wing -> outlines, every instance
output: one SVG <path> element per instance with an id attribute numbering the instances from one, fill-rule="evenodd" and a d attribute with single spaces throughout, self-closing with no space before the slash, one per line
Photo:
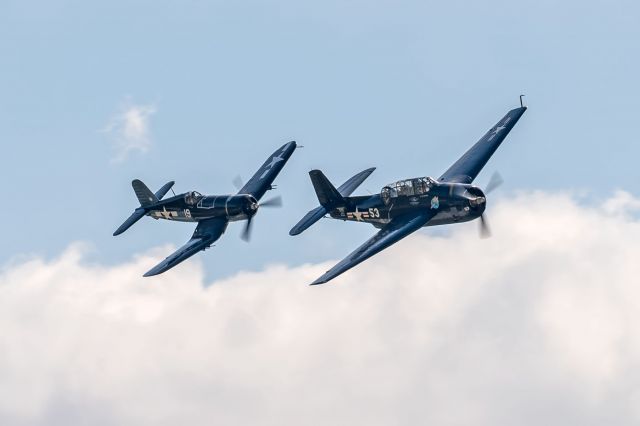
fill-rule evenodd
<path id="1" fill-rule="evenodd" d="M 168 270 L 197 253 L 211 246 L 225 232 L 228 222 L 225 218 L 213 218 L 199 222 L 190 240 L 184 245 L 146 273 L 143 275 L 146 277 L 157 275 L 162 273 Z"/>
<path id="2" fill-rule="evenodd" d="M 291 141 L 281 147 L 270 156 L 260 168 L 244 186 L 239 190 L 238 194 L 249 194 L 253 196 L 258 200 L 270 189 L 273 182 L 288 160 L 297 146 L 295 141 Z"/>
<path id="3" fill-rule="evenodd" d="M 327 282 L 397 242 L 424 226 L 437 212 L 433 210 L 419 214 L 406 215 L 392 220 L 374 236 L 363 244 L 344 259 L 311 284 L 312 285 L 322 284 Z"/>
<path id="4" fill-rule="evenodd" d="M 473 146 L 438 179 L 442 181 L 456 183 L 471 183 L 476 177 L 527 109 L 526 107 L 522 107 L 511 110 Z"/>

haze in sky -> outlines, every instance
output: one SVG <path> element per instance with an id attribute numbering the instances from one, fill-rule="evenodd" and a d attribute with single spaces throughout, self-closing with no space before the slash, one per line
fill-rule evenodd
<path id="1" fill-rule="evenodd" d="M 640 418 L 637 378 L 640 334 L 637 328 L 638 224 L 637 120 L 640 89 L 640 5 L 633 1 L 374 1 L 137 1 L 5 0 L 0 8 L 0 122 L 3 193 L 0 292 L 0 424 L 328 424 L 414 424 L 423 420 L 438 424 L 636 424 Z M 475 182 L 482 187 L 498 169 L 506 183 L 489 197 L 487 214 L 495 237 L 479 241 L 477 223 L 423 230 L 321 289 L 305 285 L 375 232 L 374 227 L 324 220 L 294 239 L 287 232 L 317 202 L 307 172 L 320 167 L 336 185 L 368 166 L 378 168 L 355 194 L 377 193 L 385 183 L 414 176 L 438 176 L 524 95 L 529 109 Z M 239 239 L 242 226 L 232 224 L 216 246 L 155 279 L 140 276 L 191 236 L 194 225 L 144 219 L 118 238 L 111 234 L 138 204 L 129 183 L 137 177 L 154 189 L 174 179 L 176 192 L 231 193 L 235 176 L 249 177 L 275 148 L 292 139 L 301 144 L 276 181 L 285 208 L 260 211 L 250 245 Z"/>

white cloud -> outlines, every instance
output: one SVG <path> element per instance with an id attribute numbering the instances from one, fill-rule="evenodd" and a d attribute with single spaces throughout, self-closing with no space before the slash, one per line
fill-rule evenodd
<path id="1" fill-rule="evenodd" d="M 493 239 L 479 240 L 474 224 L 454 226 L 449 237 L 430 237 L 425 233 L 415 235 L 329 284 L 313 288 L 306 285 L 333 264 L 270 267 L 258 273 L 243 272 L 205 287 L 201 262 L 215 262 L 215 249 L 155 279 L 139 277 L 167 252 L 167 247 L 140 256 L 112 268 L 83 261 L 84 246 L 74 245 L 54 260 L 35 259 L 7 265 L 0 275 L 0 424 L 91 424 L 120 425 L 301 424 L 594 425 L 634 425 L 640 423 L 640 223 L 620 210 L 637 206 L 638 200 L 623 192 L 599 207 L 584 207 L 565 194 L 528 193 L 490 208 Z"/>
<path id="2" fill-rule="evenodd" d="M 136 151 L 144 153 L 148 151 L 152 145 L 150 130 L 150 120 L 157 110 L 156 106 L 152 104 L 144 105 L 136 105 L 127 100 L 117 113 L 113 116 L 104 131 L 110 134 L 112 144 L 115 154 L 114 161 L 119 162 L 123 161 L 127 158 L 129 154 Z"/>

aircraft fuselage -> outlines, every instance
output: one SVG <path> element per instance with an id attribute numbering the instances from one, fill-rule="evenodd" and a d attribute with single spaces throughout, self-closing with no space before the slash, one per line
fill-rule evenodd
<path id="1" fill-rule="evenodd" d="M 388 187 L 384 188 L 380 195 L 345 197 L 345 205 L 334 208 L 328 212 L 333 219 L 370 223 L 379 229 L 395 218 L 421 210 L 437 210 L 436 215 L 424 226 L 442 225 L 469 221 L 480 217 L 486 208 L 486 197 L 480 188 L 468 184 L 446 183 L 439 182 L 431 184 L 419 192 L 404 194 L 389 195 L 389 191 L 385 191 Z"/>
<path id="2" fill-rule="evenodd" d="M 219 217 L 225 217 L 230 221 L 235 221 L 247 219 L 250 215 L 254 214 L 258 207 L 257 200 L 250 195 L 238 194 L 240 195 L 201 196 L 192 197 L 193 192 L 189 192 L 165 199 L 149 207 L 146 214 L 155 219 L 161 219 L 185 222 L 196 222 L 207 219 Z"/>

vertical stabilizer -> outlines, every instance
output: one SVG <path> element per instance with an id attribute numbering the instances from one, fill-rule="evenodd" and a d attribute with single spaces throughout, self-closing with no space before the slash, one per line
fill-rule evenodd
<path id="1" fill-rule="evenodd" d="M 132 181 L 132 186 L 137 197 L 142 207 L 147 206 L 157 203 L 159 201 L 155 194 L 141 181 L 137 179 Z"/>

